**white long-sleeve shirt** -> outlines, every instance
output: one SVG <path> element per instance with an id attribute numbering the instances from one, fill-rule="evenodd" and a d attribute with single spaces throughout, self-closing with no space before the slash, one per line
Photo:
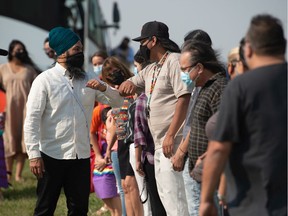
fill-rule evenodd
<path id="1" fill-rule="evenodd" d="M 73 79 L 69 80 L 66 69 L 56 62 L 55 67 L 47 70 L 40 74 L 34 81 L 31 88 L 26 106 L 27 110 L 24 126 L 24 139 L 29 159 L 41 157 L 40 151 L 55 159 L 65 159 L 88 158 L 90 155 L 90 146 L 89 129 L 95 100 L 102 103 L 107 104 L 113 107 L 117 107 L 121 106 L 123 101 L 119 100 L 119 94 L 117 90 L 113 89 L 108 86 L 104 93 L 86 87 L 87 80 L 96 78 L 96 73 L 86 73 L 85 79 Z M 75 97 L 72 92 L 77 96 Z"/>

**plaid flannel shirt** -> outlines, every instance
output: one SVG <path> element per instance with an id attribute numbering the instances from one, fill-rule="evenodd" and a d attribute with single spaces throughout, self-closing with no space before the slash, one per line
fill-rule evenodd
<path id="1" fill-rule="evenodd" d="M 191 127 L 189 142 L 188 150 L 189 162 L 189 170 L 191 171 L 194 167 L 199 156 L 206 152 L 208 145 L 208 139 L 205 132 L 205 126 L 209 118 L 218 110 L 220 103 L 221 96 L 224 89 L 227 84 L 227 78 L 223 72 L 219 72 L 212 76 L 205 84 L 202 88 L 197 98 L 196 103 L 192 112 L 192 116 Z"/>
<path id="2" fill-rule="evenodd" d="M 147 101 L 147 97 L 145 93 L 143 93 L 137 98 L 136 103 L 135 115 L 134 136 L 134 143 L 135 147 L 139 146 L 140 144 L 142 147 L 142 152 L 141 159 L 143 163 L 146 157 L 147 159 L 150 164 L 154 164 L 154 142 L 148 126 L 147 118 L 146 113 Z"/>

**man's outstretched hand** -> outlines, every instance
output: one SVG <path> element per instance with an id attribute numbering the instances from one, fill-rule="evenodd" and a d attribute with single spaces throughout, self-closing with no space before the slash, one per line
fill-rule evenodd
<path id="1" fill-rule="evenodd" d="M 134 95 L 136 92 L 136 87 L 131 81 L 127 80 L 123 82 L 120 86 L 118 90 L 121 96 L 125 96 Z"/>

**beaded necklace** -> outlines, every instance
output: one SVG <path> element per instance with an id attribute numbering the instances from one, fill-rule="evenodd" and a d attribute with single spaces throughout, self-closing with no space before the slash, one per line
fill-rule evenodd
<path id="1" fill-rule="evenodd" d="M 151 83 L 149 94 L 149 96 L 147 102 L 147 108 L 146 112 L 148 118 L 149 116 L 150 108 L 150 104 L 153 91 L 157 81 L 159 75 L 163 65 L 165 62 L 167 58 L 170 53 L 168 50 L 163 56 L 159 62 L 160 63 L 155 64 L 153 68 L 153 71 Z M 157 75 L 156 73 L 157 71 Z"/>

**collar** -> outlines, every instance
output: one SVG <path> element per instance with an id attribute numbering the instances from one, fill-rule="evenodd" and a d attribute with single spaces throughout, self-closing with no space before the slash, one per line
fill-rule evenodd
<path id="1" fill-rule="evenodd" d="M 162 67 L 165 62 L 167 58 L 170 53 L 170 51 L 166 51 L 165 53 L 161 58 L 159 62 L 156 62 L 156 66 L 158 67 Z"/>
<path id="2" fill-rule="evenodd" d="M 60 64 L 57 62 L 56 62 L 55 66 L 56 70 L 60 72 L 63 76 L 70 76 L 70 75 L 69 71 Z"/>
<path id="3" fill-rule="evenodd" d="M 215 74 L 211 77 L 210 78 L 204 85 L 203 87 L 211 85 L 215 80 L 222 78 L 226 78 L 225 73 L 223 72 L 219 72 Z"/>

